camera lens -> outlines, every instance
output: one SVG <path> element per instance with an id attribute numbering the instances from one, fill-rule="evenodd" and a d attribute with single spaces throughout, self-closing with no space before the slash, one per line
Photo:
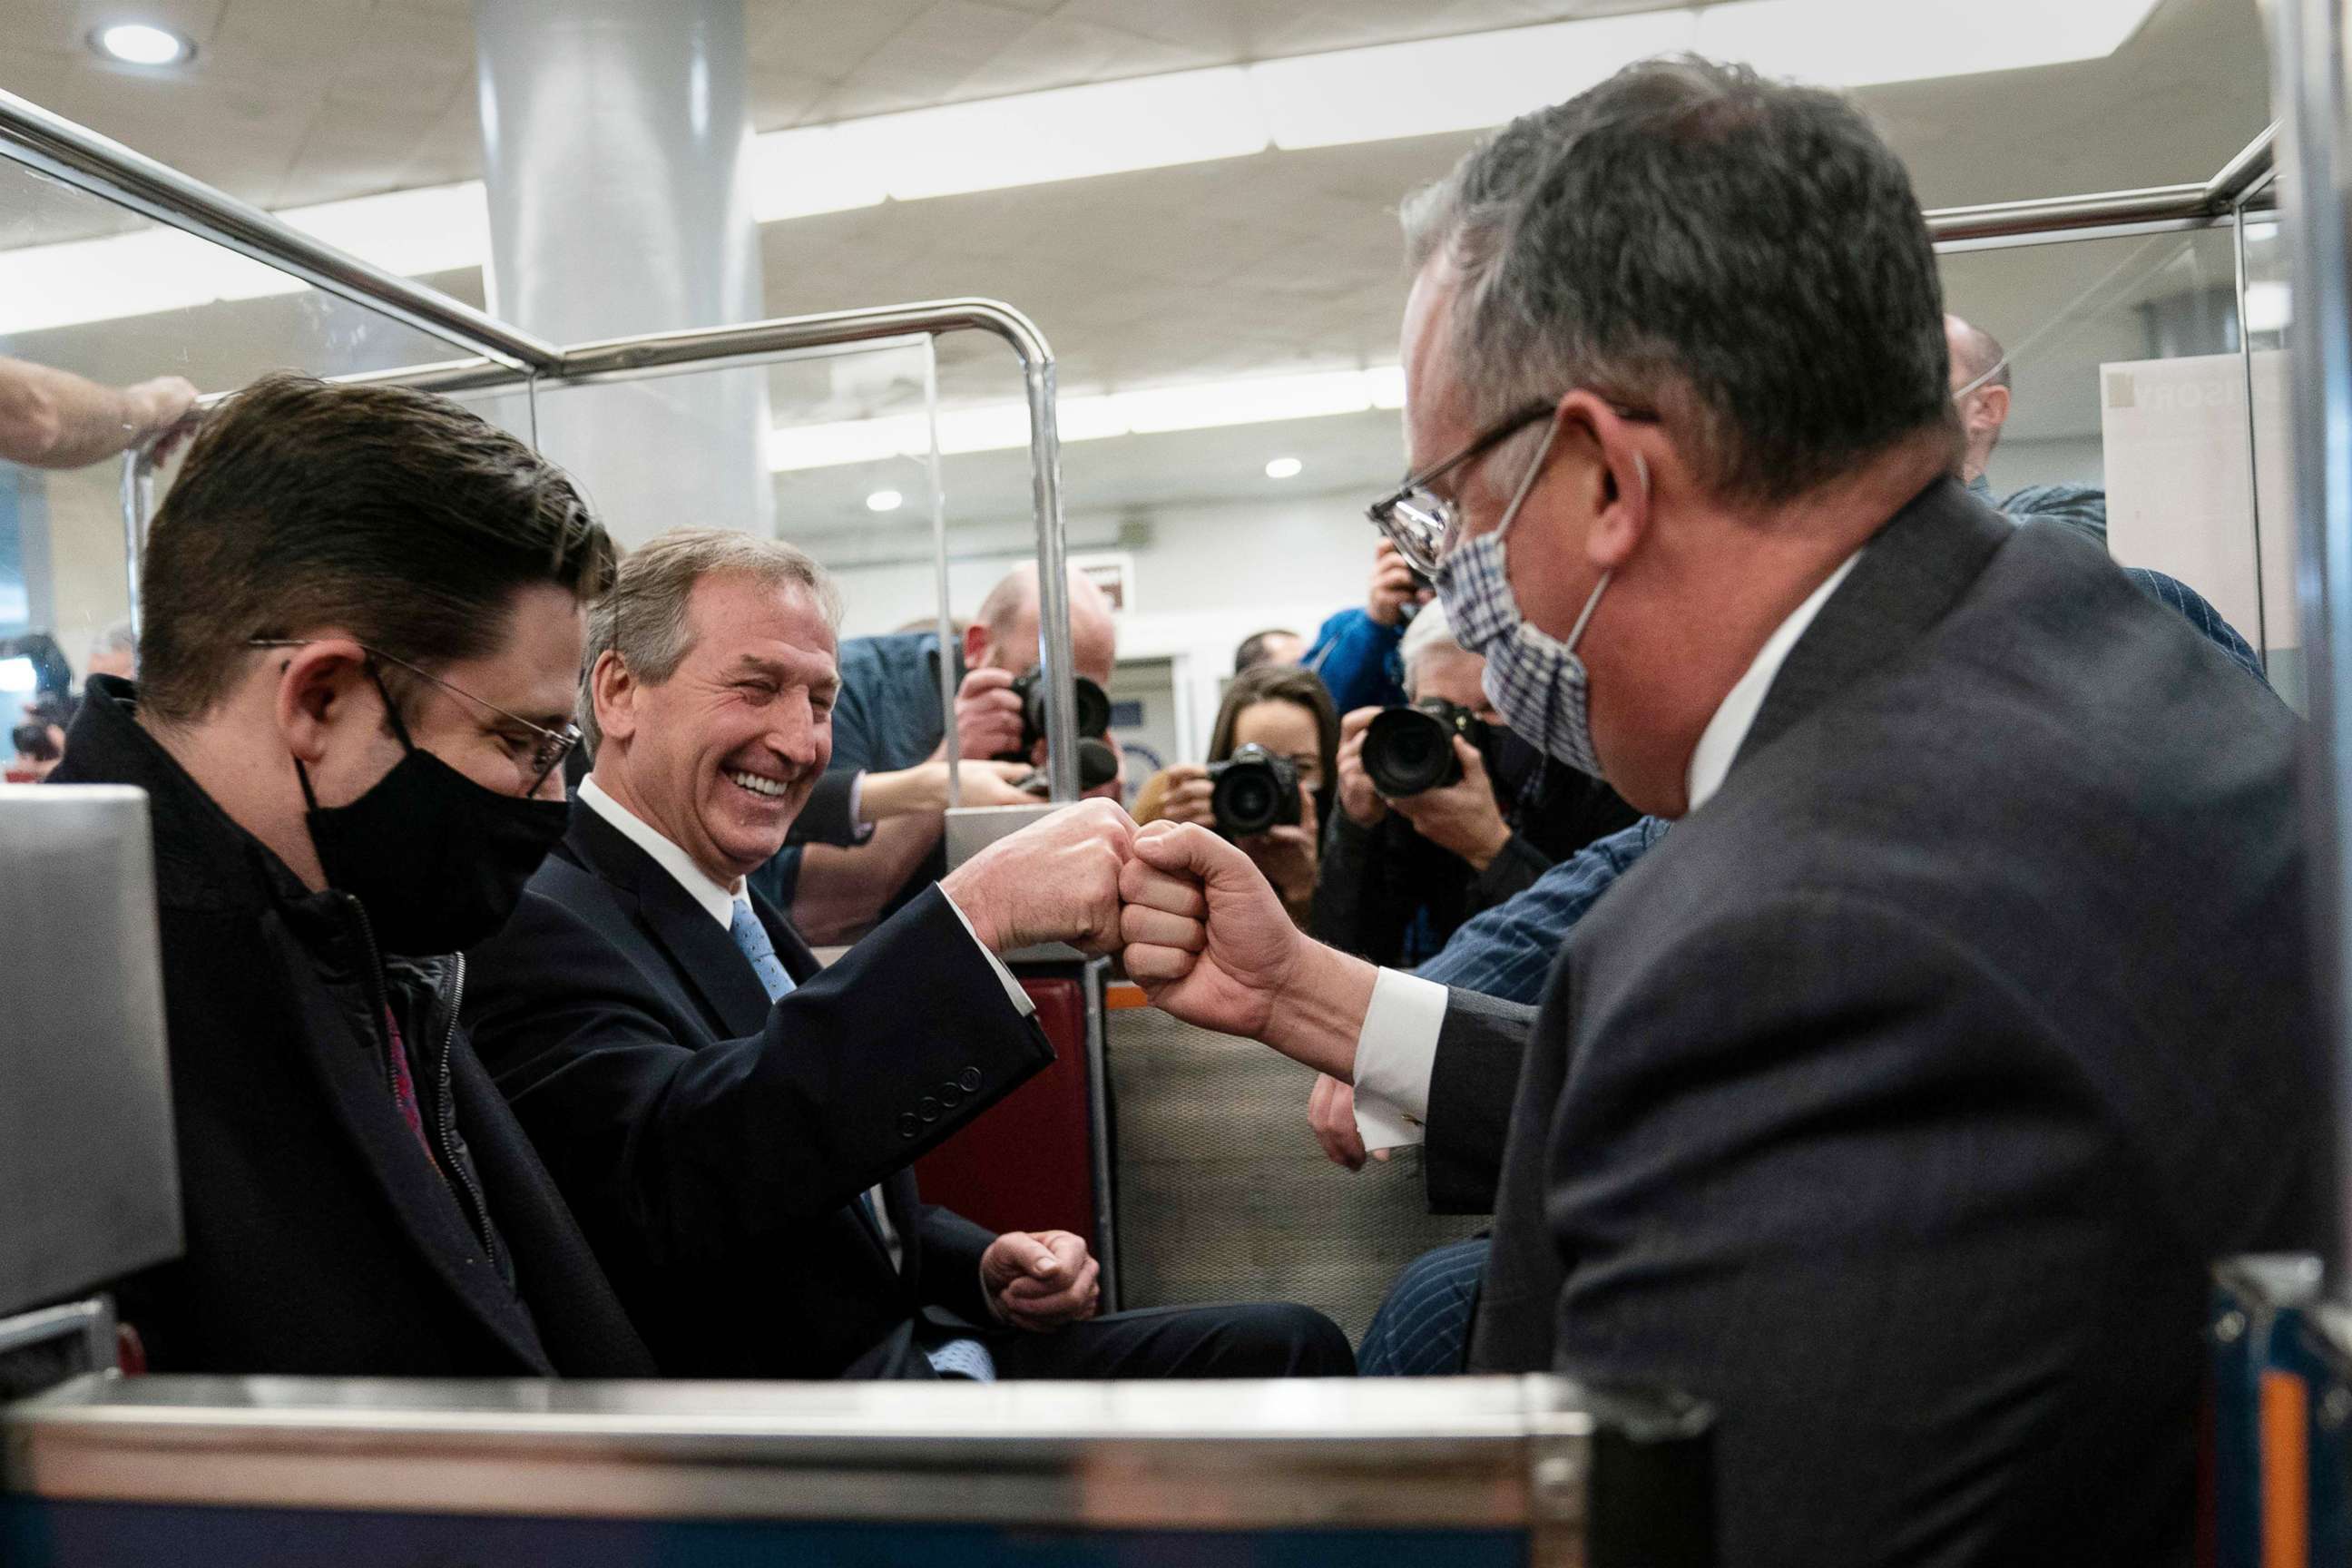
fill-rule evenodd
<path id="1" fill-rule="evenodd" d="M 1228 837 L 1245 837 L 1301 821 L 1297 771 L 1288 763 L 1254 743 L 1239 747 L 1229 761 L 1213 766 L 1212 810 L 1218 830 Z"/>
<path id="2" fill-rule="evenodd" d="M 1107 734 L 1111 716 L 1111 703 L 1104 689 L 1084 676 L 1074 679 L 1074 710 L 1079 736 L 1098 739 Z M 1024 724 L 1024 748 L 1033 745 L 1046 733 L 1047 687 L 1040 668 L 1033 667 L 1013 681 L 1013 689 L 1022 701 Z"/>
<path id="3" fill-rule="evenodd" d="M 1452 747 L 1457 726 L 1445 715 L 1421 708 L 1389 708 L 1373 719 L 1366 730 L 1361 755 L 1365 773 L 1381 794 L 1391 798 L 1404 798 L 1452 784 L 1461 778 L 1460 763 Z"/>

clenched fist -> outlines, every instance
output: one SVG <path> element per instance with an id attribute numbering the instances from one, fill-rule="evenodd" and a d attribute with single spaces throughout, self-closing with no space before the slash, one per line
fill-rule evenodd
<path id="1" fill-rule="evenodd" d="M 1120 945 L 1120 878 L 1137 831 L 1122 806 L 1098 798 L 1072 805 L 992 845 L 942 880 L 941 889 L 964 914 L 982 943 L 999 954 L 1043 943 L 1063 941 L 1092 954 L 1114 951 Z"/>

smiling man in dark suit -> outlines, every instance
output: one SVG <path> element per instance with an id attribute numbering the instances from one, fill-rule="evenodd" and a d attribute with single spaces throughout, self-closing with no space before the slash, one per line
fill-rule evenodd
<path id="1" fill-rule="evenodd" d="M 1283 1305 L 1097 1315 L 1097 1266 L 1080 1238 L 1063 1232 L 992 1234 L 917 1196 L 912 1163 L 1052 1059 L 1030 1004 L 996 953 L 1059 940 L 1098 950 L 1117 942 L 1119 876 L 1134 826 L 1114 803 L 1084 802 L 998 844 L 911 900 L 828 971 L 745 877 L 773 856 L 826 764 L 837 678 L 835 594 L 817 565 L 792 545 L 719 530 L 677 530 L 635 551 L 591 621 L 583 713 L 596 756 L 568 832 L 502 932 L 476 952 L 467 1014 L 484 1057 L 565 1194 L 667 1374 L 919 1377 L 1273 1376 L 1350 1371 L 1347 1342 L 1319 1314 Z"/>
<path id="2" fill-rule="evenodd" d="M 1246 858 L 1197 828 L 1145 827 L 1125 876 L 1127 968 L 1190 1022 L 1255 1037 L 1352 1086 L 1367 1144 L 1423 1142 L 1432 1196 L 1497 1213 L 1470 1366 L 1676 1386 L 1714 1404 L 1722 1560 L 1745 1564 L 2185 1563 L 2189 1556 L 2208 1264 L 2231 1252 L 2313 1245 L 2324 1225 L 2325 1133 L 2294 775 L 2297 721 L 2218 648 L 2071 531 L 2016 527 L 1961 488 L 1935 257 L 1906 172 L 1857 111 L 1832 97 L 1686 58 L 1648 63 L 1506 129 L 1406 211 L 1416 274 L 1402 333 L 1412 475 L 1372 515 L 1433 578 L 1458 636 L 1487 658 L 1485 689 L 1522 734 L 1675 826 L 1565 938 L 1537 1012 L 1370 966 L 1302 939 Z"/>

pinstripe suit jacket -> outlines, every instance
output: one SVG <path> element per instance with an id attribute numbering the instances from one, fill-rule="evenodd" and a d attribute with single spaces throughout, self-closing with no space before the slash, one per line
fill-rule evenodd
<path id="1" fill-rule="evenodd" d="M 1473 1349 L 1473 1365 L 1675 1384 L 1717 1403 L 1724 1560 L 1746 1563 L 2185 1562 L 2206 1263 L 2226 1253 L 2315 1239 L 2321 1161 L 2292 715 L 2086 542 L 2056 529 L 2016 529 L 1940 481 L 1887 524 L 1789 658 L 1720 795 L 1676 826 L 1570 937 L 1538 1016 L 1455 994 L 1432 1086 L 1430 1163 L 1472 1168 L 1495 1074 L 1526 1058 L 1501 1162 L 1496 1242 Z"/>

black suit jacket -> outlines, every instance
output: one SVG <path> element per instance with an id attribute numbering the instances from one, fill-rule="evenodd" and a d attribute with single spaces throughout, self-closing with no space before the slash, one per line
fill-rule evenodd
<path id="1" fill-rule="evenodd" d="M 467 1045 L 447 1001 L 455 959 L 383 971 L 345 895 L 310 893 L 276 857 L 228 818 L 133 721 L 130 686 L 100 677 L 77 718 L 54 783 L 129 783 L 147 791 L 154 841 L 163 985 L 186 1255 L 120 1284 L 120 1302 L 158 1372 L 381 1376 L 650 1375 L 653 1365 L 531 1146 Z M 390 1008 L 423 1062 L 446 1039 L 457 1163 L 485 1193 L 491 1224 L 486 1241 L 403 1119 L 388 1087 L 383 1008 Z M 436 1074 L 419 1076 L 426 1116 L 434 1116 L 440 1091 Z"/>
<path id="2" fill-rule="evenodd" d="M 553 1173 L 666 1374 L 790 1377 L 929 1375 L 913 1340 L 919 1310 L 930 1305 L 986 1323 L 976 1268 L 992 1233 L 917 1198 L 911 1163 L 1053 1059 L 1042 1029 L 1011 1005 L 997 975 L 942 893 L 932 888 L 824 972 L 777 909 L 755 894 L 754 906 L 798 988 L 775 1006 L 730 936 L 667 872 L 591 808 L 575 804 L 571 828 L 504 931 L 476 953 L 467 1011 L 479 1050 Z M 857 1196 L 878 1183 L 905 1253 L 897 1271 Z"/>
<path id="3" fill-rule="evenodd" d="M 1461 1200 L 1501 1166 L 1496 1237 L 1475 1338 L 1474 1364 L 1675 1384 L 1717 1402 L 1725 1560 L 1745 1563 L 2186 1562 L 2207 1263 L 2227 1252 L 2315 1241 L 2323 1162 L 2292 715 L 2087 543 L 2060 530 L 2019 530 L 1939 482 L 1884 528 L 1784 664 L 1720 794 L 1684 821 L 1570 936 L 1539 1016 L 1455 996 L 1432 1089 L 1431 1161 Z M 1525 1048 L 1507 1144 L 1494 1141 L 1498 1098 Z"/>

